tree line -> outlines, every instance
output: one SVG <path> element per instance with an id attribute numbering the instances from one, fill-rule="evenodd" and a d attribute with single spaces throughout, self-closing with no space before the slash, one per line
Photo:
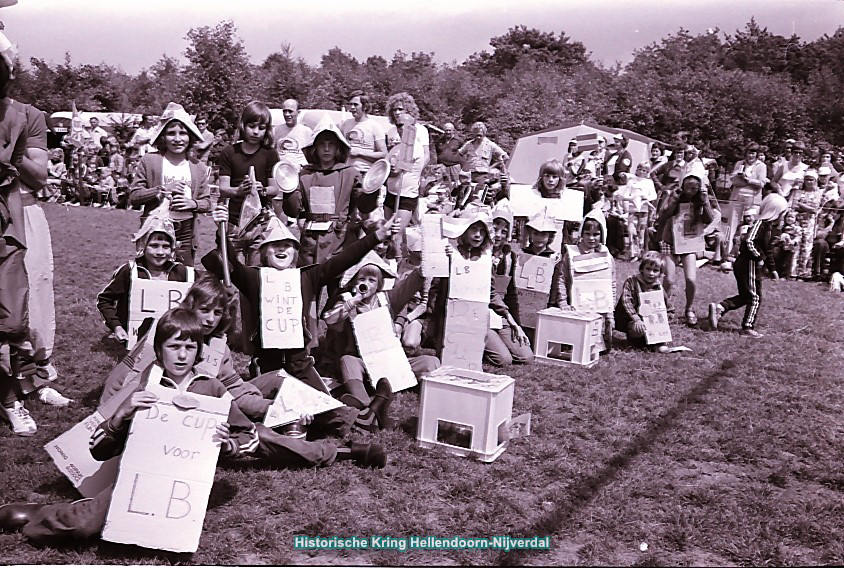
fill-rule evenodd
<path id="1" fill-rule="evenodd" d="M 108 64 L 74 64 L 69 53 L 61 64 L 34 58 L 18 72 L 15 96 L 48 112 L 69 109 L 72 98 L 85 111 L 160 113 L 169 100 L 182 103 L 190 112 L 208 115 L 211 126 L 232 131 L 243 104 L 257 98 L 278 109 L 285 98 L 297 98 L 302 108 L 340 108 L 353 90 L 366 90 L 374 102 L 373 114 L 383 114 L 387 97 L 403 90 L 415 97 L 422 120 L 440 124 L 448 121 L 463 129 L 481 119 L 501 145 L 509 149 L 521 135 L 567 122 L 583 120 L 633 130 L 673 144 L 679 137 L 696 144 L 708 155 L 734 161 L 749 141 L 769 146 L 774 153 L 786 138 L 802 138 L 810 144 L 844 146 L 844 26 L 813 41 L 773 34 L 752 20 L 732 35 L 715 30 L 695 35 L 683 29 L 636 51 L 631 63 L 608 68 L 591 59 L 585 45 L 559 33 L 517 26 L 490 41 L 490 49 L 471 55 L 463 63 L 436 63 L 434 53 L 397 51 L 390 60 L 376 55 L 361 61 L 336 46 L 323 55 L 318 66 L 307 63 L 288 43 L 258 64 L 251 63 L 233 21 L 189 29 L 183 62 L 167 55 L 134 76 Z"/>

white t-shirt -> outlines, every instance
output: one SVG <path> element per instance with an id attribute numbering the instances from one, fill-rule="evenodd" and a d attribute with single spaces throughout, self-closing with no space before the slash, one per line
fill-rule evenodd
<path id="1" fill-rule="evenodd" d="M 307 161 L 301 149 L 308 144 L 312 135 L 312 130 L 304 124 L 297 124 L 293 128 L 289 127 L 285 124 L 275 127 L 274 131 L 275 145 L 280 161 L 286 161 L 301 166 L 305 165 Z"/>
<path id="2" fill-rule="evenodd" d="M 162 181 L 165 185 L 171 181 L 178 180 L 184 181 L 186 185 L 184 194 L 187 199 L 193 199 L 192 194 L 191 183 L 192 179 L 188 160 L 186 159 L 176 165 L 172 164 L 167 158 L 162 158 Z M 194 217 L 192 211 L 175 211 L 171 209 L 170 213 L 171 217 L 174 221 L 180 221 Z"/>
<path id="3" fill-rule="evenodd" d="M 353 118 L 345 121 L 341 126 L 341 130 L 351 147 L 363 149 L 369 151 L 376 151 L 375 144 L 376 140 L 385 140 L 383 127 L 372 118 L 368 118 L 360 122 L 356 122 Z M 374 161 L 363 157 L 353 157 L 351 163 L 359 172 L 364 173 L 368 171 Z"/>
<path id="4" fill-rule="evenodd" d="M 430 144 L 429 134 L 426 128 L 420 124 L 415 124 L 416 131 L 413 152 L 413 166 L 409 172 L 402 172 L 397 175 L 389 177 L 387 181 L 387 190 L 389 194 L 405 197 L 415 198 L 419 196 L 419 186 L 424 165 L 425 148 Z M 389 159 L 392 165 L 398 155 L 400 139 L 396 126 L 392 126 L 387 134 L 389 153 Z"/>

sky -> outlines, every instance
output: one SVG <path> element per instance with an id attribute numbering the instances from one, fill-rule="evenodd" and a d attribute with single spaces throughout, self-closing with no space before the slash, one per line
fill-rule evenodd
<path id="1" fill-rule="evenodd" d="M 521 24 L 545 31 L 562 32 L 585 45 L 594 60 L 610 66 L 631 61 L 633 52 L 683 28 L 699 34 L 711 29 L 731 34 L 744 27 L 751 17 L 774 33 L 789 36 L 793 31 L 806 41 L 834 32 L 838 26 L 844 26 L 844 0 L 514 0 L 397 0 L 393 2 L 362 0 L 291 0 L 18 0 L 18 4 L 0 10 L 8 38 L 18 45 L 23 61 L 35 56 L 59 64 L 68 51 L 74 63 L 108 63 L 133 74 L 154 64 L 163 54 L 180 57 L 186 46 L 185 34 L 191 28 L 233 20 L 253 62 L 258 63 L 285 43 L 292 45 L 294 55 L 317 65 L 321 55 L 335 46 L 363 61 L 372 54 L 390 59 L 395 52 L 433 52 L 438 63 L 462 62 L 472 53 L 490 49 L 489 39 L 506 33 L 508 28 Z"/>

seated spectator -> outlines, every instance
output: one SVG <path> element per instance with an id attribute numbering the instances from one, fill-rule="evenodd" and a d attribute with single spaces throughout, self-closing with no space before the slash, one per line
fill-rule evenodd
<path id="1" fill-rule="evenodd" d="M 49 154 L 50 160 L 48 164 L 48 177 L 43 192 L 43 199 L 51 202 L 56 201 L 61 194 L 62 185 L 67 181 L 67 169 L 64 163 L 64 156 L 61 149 L 55 148 Z"/>

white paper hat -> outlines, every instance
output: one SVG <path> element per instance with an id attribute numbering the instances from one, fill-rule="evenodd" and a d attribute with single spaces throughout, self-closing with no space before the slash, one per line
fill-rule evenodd
<path id="1" fill-rule="evenodd" d="M 150 212 L 149 216 L 145 220 L 140 229 L 133 235 L 132 239 L 136 247 L 136 257 L 142 257 L 150 236 L 156 232 L 164 233 L 170 239 L 174 249 L 177 243 L 174 225 L 170 217 L 169 211 L 170 199 L 164 199 L 160 205 Z"/>
<path id="2" fill-rule="evenodd" d="M 192 120 L 190 116 L 180 104 L 179 104 L 170 101 L 162 114 L 158 123 L 152 133 L 150 139 L 153 144 L 164 131 L 169 123 L 175 120 L 183 124 L 190 134 L 198 140 L 202 140 L 203 136 Z"/>
<path id="3" fill-rule="evenodd" d="M 528 221 L 527 226 L 539 232 L 552 232 L 556 233 L 557 229 L 555 217 L 549 214 L 547 207 L 544 207 Z"/>
<path id="4" fill-rule="evenodd" d="M 340 287 L 345 287 L 363 267 L 370 264 L 376 266 L 383 272 L 385 277 L 395 278 L 396 274 L 386 261 L 373 251 L 369 251 L 357 264 L 344 272 L 340 282 Z"/>
<path id="5" fill-rule="evenodd" d="M 298 238 L 276 217 L 272 216 L 258 244 L 259 248 L 267 244 L 289 240 L 295 243 L 296 248 L 298 248 L 300 243 Z"/>
<path id="6" fill-rule="evenodd" d="M 510 228 L 512 229 L 514 221 L 513 214 L 508 199 L 503 199 L 498 202 L 492 212 L 492 220 L 501 219 L 505 220 Z"/>

